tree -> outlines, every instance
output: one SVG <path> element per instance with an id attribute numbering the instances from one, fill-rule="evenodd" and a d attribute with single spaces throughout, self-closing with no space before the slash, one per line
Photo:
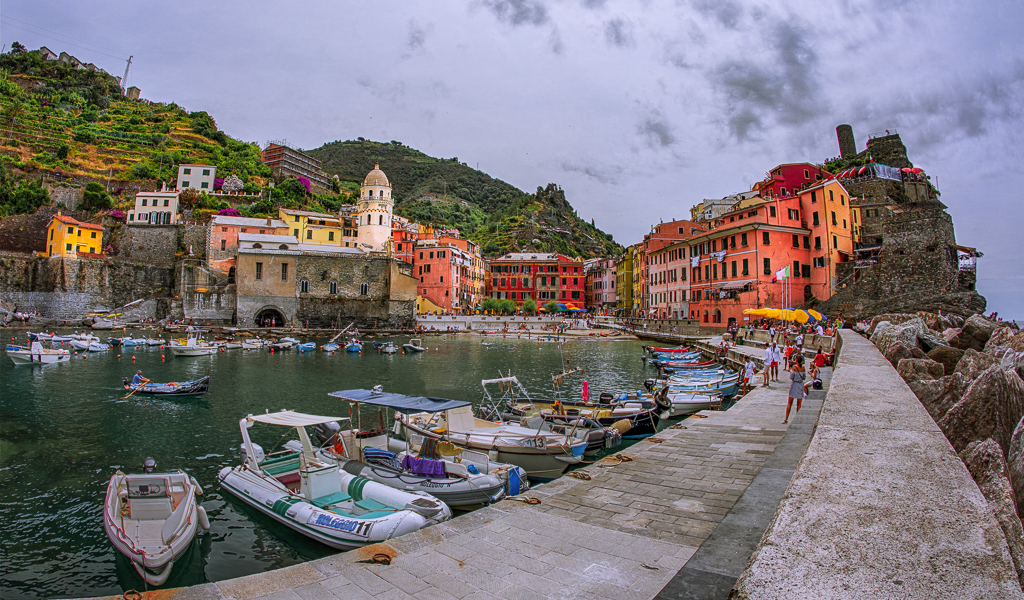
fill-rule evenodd
<path id="1" fill-rule="evenodd" d="M 549 301 L 544 305 L 544 309 L 548 314 L 557 313 L 560 309 L 557 302 L 553 301 Z"/>
<path id="2" fill-rule="evenodd" d="M 197 189 L 189 188 L 182 191 L 179 195 L 179 205 L 183 208 L 189 208 L 189 209 L 197 207 L 201 200 L 201 195 Z"/>
<path id="3" fill-rule="evenodd" d="M 492 313 L 493 312 L 498 312 L 500 309 L 500 301 L 494 298 L 485 298 L 481 305 L 481 309 L 486 312 Z"/>
<path id="4" fill-rule="evenodd" d="M 529 299 L 524 302 L 522 308 L 524 314 L 529 315 L 533 315 L 537 314 L 537 303 L 533 299 Z"/>
<path id="5" fill-rule="evenodd" d="M 501 313 L 508 314 L 513 314 L 517 311 L 518 307 L 515 301 L 508 299 L 502 301 L 501 299 L 499 309 Z"/>
<path id="6" fill-rule="evenodd" d="M 111 197 L 102 184 L 95 182 L 89 182 L 86 186 L 83 196 L 81 208 L 91 212 L 91 211 L 111 208 L 112 204 Z"/>
<path id="7" fill-rule="evenodd" d="M 242 191 L 244 184 L 238 176 L 233 174 L 225 178 L 221 187 L 223 191 L 231 193 Z"/>
<path id="8" fill-rule="evenodd" d="M 26 111 L 26 109 L 23 103 L 20 99 L 14 99 L 7 110 L 7 116 L 10 120 L 10 130 L 9 137 L 13 137 L 13 129 L 16 121 L 24 115 Z"/>

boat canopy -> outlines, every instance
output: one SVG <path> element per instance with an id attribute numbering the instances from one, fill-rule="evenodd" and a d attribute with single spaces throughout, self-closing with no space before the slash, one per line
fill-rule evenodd
<path id="1" fill-rule="evenodd" d="M 403 413 L 410 413 L 423 412 L 434 413 L 446 411 L 465 406 L 471 405 L 471 402 L 419 396 L 410 396 L 401 394 L 380 392 L 364 389 L 354 389 L 334 392 L 327 395 L 341 399 L 390 408 Z"/>
<path id="2" fill-rule="evenodd" d="M 305 414 L 287 410 L 278 411 L 280 412 L 253 415 L 249 415 L 245 418 L 250 421 L 255 421 L 268 424 L 280 425 L 292 427 L 301 427 L 336 421 L 350 420 L 346 417 L 322 416 Z"/>

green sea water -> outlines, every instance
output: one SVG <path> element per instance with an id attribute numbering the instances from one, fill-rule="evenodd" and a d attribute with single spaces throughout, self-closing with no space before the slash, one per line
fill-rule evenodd
<path id="1" fill-rule="evenodd" d="M 182 469 L 193 475 L 205 490 L 202 504 L 211 519 L 211 533 L 199 536 L 189 553 L 175 566 L 166 588 L 228 579 L 287 566 L 333 554 L 333 550 L 312 542 L 222 494 L 214 479 L 220 468 L 239 464 L 239 421 L 245 414 L 286 409 L 323 415 L 348 416 L 348 404 L 326 396 L 333 391 L 382 385 L 386 391 L 480 402 L 482 395 L 480 380 L 512 373 L 537 397 L 551 396 L 552 374 L 576 367 L 585 372 L 565 378 L 563 396 L 578 399 L 584 379 L 595 397 L 601 392 L 636 391 L 654 372 L 642 363 L 639 341 L 570 341 L 562 344 L 495 337 L 426 337 L 427 353 L 379 355 L 368 342 L 364 353 L 280 352 L 231 350 L 206 357 L 176 358 L 157 347 L 82 354 L 65 364 L 15 367 L 9 358 L 0 356 L 0 598 L 7 600 L 86 597 L 118 594 L 128 589 L 145 590 L 145 584 L 105 537 L 102 521 L 102 504 L 106 485 L 114 471 L 139 472 L 146 456 L 154 457 L 160 470 Z M 211 374 L 211 391 L 198 398 L 126 397 L 120 380 L 139 369 L 153 381 L 183 381 Z M 277 440 L 257 440 L 271 448 Z"/>

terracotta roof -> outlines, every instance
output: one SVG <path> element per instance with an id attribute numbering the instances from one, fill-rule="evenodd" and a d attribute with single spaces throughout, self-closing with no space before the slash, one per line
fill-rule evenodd
<path id="1" fill-rule="evenodd" d="M 89 223 L 85 223 L 66 215 L 57 214 L 53 215 L 53 219 L 71 225 L 73 225 L 88 229 L 94 229 L 102 231 L 104 229 L 102 226 Z"/>

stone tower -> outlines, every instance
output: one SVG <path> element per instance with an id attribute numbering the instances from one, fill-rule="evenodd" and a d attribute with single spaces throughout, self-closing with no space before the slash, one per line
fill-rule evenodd
<path id="1" fill-rule="evenodd" d="M 836 129 L 841 158 L 853 158 L 857 153 L 856 148 L 856 144 L 852 126 L 848 124 L 840 124 Z"/>
<path id="2" fill-rule="evenodd" d="M 392 188 L 384 172 L 379 169 L 379 165 L 375 165 L 374 169 L 368 173 L 362 184 L 358 212 L 358 235 L 360 247 L 371 252 L 384 252 L 392 235 L 391 225 L 393 205 Z"/>

